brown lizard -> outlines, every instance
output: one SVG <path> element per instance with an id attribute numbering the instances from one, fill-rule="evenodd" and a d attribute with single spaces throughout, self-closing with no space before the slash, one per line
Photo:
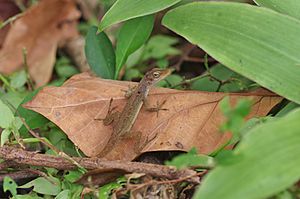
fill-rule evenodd
<path id="1" fill-rule="evenodd" d="M 111 109 L 112 98 L 111 99 L 107 116 L 103 120 L 103 125 L 108 125 L 112 124 L 113 131 L 104 149 L 100 153 L 97 157 L 102 157 L 111 151 L 117 142 L 122 139 L 126 137 L 131 137 L 131 129 L 135 122 L 140 110 L 142 106 L 146 101 L 147 96 L 151 87 L 156 83 L 163 79 L 171 73 L 172 69 L 162 69 L 154 68 L 146 73 L 138 85 L 130 95 L 126 104 L 122 111 L 122 112 L 113 111 L 115 107 Z M 140 136 L 137 141 L 140 145 Z M 148 140 L 147 138 L 146 144 Z"/>

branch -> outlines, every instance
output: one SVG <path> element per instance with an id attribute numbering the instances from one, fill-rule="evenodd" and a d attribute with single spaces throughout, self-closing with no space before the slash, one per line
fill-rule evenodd
<path id="1" fill-rule="evenodd" d="M 185 178 L 191 176 L 195 176 L 196 172 L 190 169 L 178 170 L 174 167 L 144 163 L 137 162 L 117 161 L 109 161 L 98 158 L 85 158 L 71 157 L 78 163 L 85 168 L 89 170 L 98 169 L 120 169 L 132 173 L 143 173 L 148 174 L 152 176 L 166 178 L 172 180 L 172 179 Z M 4 159 L 8 161 L 13 161 L 19 164 L 26 165 L 48 167 L 54 168 L 62 170 L 73 170 L 77 168 L 74 164 L 64 158 L 51 155 L 41 154 L 34 152 L 25 151 L 25 150 L 13 147 L 5 146 L 0 147 L 0 158 Z M 187 180 L 190 182 L 199 183 L 199 177 L 194 177 Z"/>

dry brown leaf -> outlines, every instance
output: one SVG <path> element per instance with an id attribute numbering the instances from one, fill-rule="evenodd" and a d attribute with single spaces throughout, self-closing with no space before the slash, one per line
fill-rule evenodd
<path id="1" fill-rule="evenodd" d="M 23 61 L 22 51 L 25 47 L 28 52 L 28 57 L 27 57 L 30 75 L 35 82 L 37 87 L 43 85 L 49 81 L 51 77 L 53 66 L 55 62 L 56 49 L 60 43 L 65 41 L 78 35 L 78 32 L 76 28 L 77 19 L 79 18 L 80 14 L 72 0 L 42 0 L 41 2 L 27 10 L 24 15 L 14 22 L 9 31 L 3 44 L 3 47 L 0 52 L 0 72 L 2 73 L 9 74 L 21 68 Z"/>
<path id="2" fill-rule="evenodd" d="M 0 22 L 4 22 L 6 20 L 10 17 L 11 17 L 16 14 L 20 11 L 16 4 L 13 1 L 9 0 L 1 0 L 0 3 Z M 3 28 L 0 29 L 0 50 L 3 42 L 9 29 L 9 25 L 8 25 Z"/>
<path id="3" fill-rule="evenodd" d="M 154 105 L 158 102 L 166 101 L 163 107 L 169 110 L 159 112 L 159 118 L 155 113 L 151 113 L 142 109 L 133 128 L 132 132 L 141 132 L 143 140 L 148 136 L 156 138 L 143 149 L 143 152 L 161 150 L 180 150 L 185 151 L 195 146 L 200 153 L 207 153 L 211 152 L 227 140 L 230 135 L 219 133 L 219 127 L 224 121 L 224 117 L 219 109 L 218 104 L 228 94 L 220 93 L 192 91 L 182 91 L 163 88 L 153 88 L 148 96 L 149 104 Z M 46 87 L 40 91 L 36 97 L 31 101 L 23 106 L 40 113 L 52 121 L 61 128 L 76 145 L 88 156 L 97 156 L 105 146 L 112 132 L 112 127 L 103 125 L 102 121 L 96 120 L 94 118 L 105 118 L 109 104 L 110 99 L 113 98 L 113 104 L 120 112 L 126 101 L 123 90 L 128 89 L 128 85 L 133 85 L 137 83 L 124 82 L 100 79 L 84 73 L 74 76 L 61 87 Z M 233 93 L 229 94 L 231 103 L 234 103 L 243 98 L 253 99 L 254 105 L 249 117 L 262 116 L 266 115 L 273 106 L 279 102 L 282 98 L 268 92 L 260 93 Z M 133 160 L 137 155 L 134 151 L 135 138 L 129 138 L 118 143 L 115 147 L 105 158 L 112 159 Z"/>

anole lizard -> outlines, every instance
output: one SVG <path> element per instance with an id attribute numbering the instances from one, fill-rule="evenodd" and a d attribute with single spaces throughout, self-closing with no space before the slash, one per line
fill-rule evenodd
<path id="1" fill-rule="evenodd" d="M 131 130 L 134 124 L 142 106 L 145 102 L 150 89 L 153 85 L 163 79 L 171 73 L 172 69 L 160 69 L 154 68 L 146 73 L 135 89 L 131 94 L 125 106 L 121 112 L 113 112 L 114 108 L 111 109 L 112 100 L 110 101 L 110 105 L 107 116 L 103 120 L 103 125 L 108 125 L 112 124 L 113 131 L 105 147 L 98 156 L 99 157 L 104 156 L 111 151 L 116 143 L 120 140 L 126 137 L 131 137 Z"/>

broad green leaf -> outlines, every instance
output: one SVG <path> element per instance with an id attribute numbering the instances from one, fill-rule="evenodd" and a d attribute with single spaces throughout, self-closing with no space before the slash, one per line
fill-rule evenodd
<path id="1" fill-rule="evenodd" d="M 28 94 L 19 106 L 18 105 L 17 111 L 20 115 L 26 122 L 28 126 L 32 129 L 34 129 L 40 127 L 49 122 L 49 120 L 40 114 L 36 112 L 23 108 L 22 104 L 23 104 L 31 100 L 41 89 L 42 88 L 40 88 Z M 19 131 L 20 131 L 21 134 L 25 133 L 28 131 L 26 127 L 23 124 L 22 126 Z"/>
<path id="2" fill-rule="evenodd" d="M 74 183 L 76 181 L 83 175 L 83 173 L 79 171 L 68 171 L 68 173 L 63 177 L 70 182 Z"/>
<path id="3" fill-rule="evenodd" d="M 89 29 L 89 30 L 86 37 L 85 52 L 87 59 L 88 62 L 92 70 L 99 76 L 106 79 L 112 79 L 114 78 L 115 70 L 115 53 L 111 42 L 105 33 L 103 32 L 96 34 L 97 30 L 97 27 L 93 26 Z"/>
<path id="4" fill-rule="evenodd" d="M 7 128 L 5 129 L 1 132 L 1 147 L 7 142 L 9 141 L 9 137 L 12 132 L 10 129 Z"/>
<path id="5" fill-rule="evenodd" d="M 14 180 L 8 176 L 5 176 L 3 182 L 3 190 L 4 192 L 9 191 L 10 191 L 10 192 L 13 196 L 17 195 L 17 188 L 18 186 Z"/>
<path id="6" fill-rule="evenodd" d="M 192 149 L 192 150 L 185 154 L 180 154 L 182 155 L 177 156 L 170 161 L 167 161 L 165 164 L 167 165 L 174 166 L 178 169 L 180 169 L 192 166 L 212 167 L 214 166 L 214 159 L 211 157 L 206 155 L 198 154 L 197 154 L 196 150 Z"/>
<path id="7" fill-rule="evenodd" d="M 143 55 L 142 60 L 147 60 L 151 58 L 157 59 L 161 59 L 166 57 L 168 55 L 175 55 L 180 54 L 180 51 L 176 48 L 172 46 L 178 43 L 178 39 L 174 37 L 163 35 L 155 35 L 150 38 L 148 43 L 146 44 Z"/>
<path id="8" fill-rule="evenodd" d="M 213 57 L 230 69 L 287 98 L 295 102 L 300 103 L 300 83 L 299 79 L 300 75 L 300 58 L 299 54 L 300 50 L 300 22 L 288 16 L 263 8 L 239 3 L 205 2 L 198 2 L 182 6 L 168 12 L 163 19 L 163 24 L 180 35 L 186 38 L 192 43 L 197 44 Z"/>
<path id="9" fill-rule="evenodd" d="M 247 90 L 253 82 L 242 76 L 229 69 L 221 64 L 216 64 L 216 65 L 210 68 L 210 73 L 219 80 L 223 81 L 224 83 L 225 81 L 229 82 L 220 86 L 220 82 L 217 81 L 208 76 L 197 80 L 192 83 L 191 88 L 193 90 L 197 90 L 213 92 L 219 91 L 222 92 L 236 92 L 240 91 Z"/>
<path id="10" fill-rule="evenodd" d="M 281 109 L 276 115 L 276 117 L 281 117 L 285 115 L 291 111 L 299 107 L 300 107 L 300 105 L 293 102 L 289 102 L 286 106 Z"/>
<path id="11" fill-rule="evenodd" d="M 17 195 L 11 199 L 42 199 L 44 198 L 40 197 L 35 193 L 31 193 L 29 196 L 29 194 L 23 195 Z"/>
<path id="12" fill-rule="evenodd" d="M 143 77 L 143 75 L 138 69 L 132 68 L 127 69 L 127 67 L 124 75 L 124 79 L 130 81 L 132 81 L 132 79 L 141 78 Z"/>
<path id="13" fill-rule="evenodd" d="M 99 199 L 106 199 L 110 198 L 109 196 L 112 191 L 112 190 L 117 189 L 123 186 L 122 185 L 122 184 L 116 182 L 113 182 L 109 183 L 99 188 Z"/>
<path id="14" fill-rule="evenodd" d="M 231 164 L 218 166 L 207 175 L 203 181 L 199 189 L 196 193 L 194 198 L 216 199 L 217 198 L 228 199 L 237 198 L 250 199 L 267 198 L 289 187 L 298 181 L 300 177 L 300 158 L 299 154 L 300 148 L 300 109 L 297 109 L 284 117 L 259 125 L 248 132 L 234 151 L 234 155 L 237 159 Z"/>
<path id="15" fill-rule="evenodd" d="M 300 19 L 300 5 L 299 0 L 261 0 L 254 0 L 257 4 L 271 9 L 279 12 L 285 14 L 289 15 L 298 19 Z"/>
<path id="16" fill-rule="evenodd" d="M 181 0 L 126 0 L 117 0 L 113 6 L 109 9 L 102 19 L 100 24 L 99 27 L 99 31 L 103 31 L 107 27 L 120 22 L 139 17 L 155 13 L 159 11 L 167 8 L 175 4 Z"/>
<path id="17" fill-rule="evenodd" d="M 6 128 L 10 127 L 10 126 L 14 119 L 14 116 L 12 112 L 9 107 L 5 104 L 4 104 L 2 100 L 0 100 L 0 127 L 2 128 Z"/>
<path id="18" fill-rule="evenodd" d="M 10 83 L 11 87 L 16 88 L 20 88 L 25 85 L 25 84 L 27 80 L 27 76 L 25 70 L 20 70 L 22 71 L 19 71 L 13 74 L 10 78 Z"/>
<path id="19" fill-rule="evenodd" d="M 65 190 L 61 192 L 54 198 L 57 199 L 69 199 L 70 197 L 70 190 Z"/>
<path id="20" fill-rule="evenodd" d="M 20 188 L 28 188 L 33 187 L 33 191 L 34 191 L 41 194 L 52 195 L 56 195 L 61 191 L 60 184 L 59 180 L 55 178 L 51 177 L 53 178 L 50 179 L 55 182 L 53 182 L 51 182 L 45 178 L 44 177 L 40 177 L 31 181 L 26 184 L 19 187 Z"/>
<path id="21" fill-rule="evenodd" d="M 55 70 L 59 77 L 62 78 L 68 78 L 78 73 L 79 73 L 78 69 L 74 67 L 71 63 L 71 60 L 66 57 L 63 56 L 56 61 L 55 66 Z"/>
<path id="22" fill-rule="evenodd" d="M 155 85 L 162 87 L 173 87 L 177 85 L 183 81 L 183 78 L 179 75 L 175 74 L 171 74 L 162 81 L 159 82 Z M 178 86 L 177 86 L 177 87 L 181 88 Z"/>
<path id="23" fill-rule="evenodd" d="M 154 17 L 153 15 L 149 15 L 147 16 L 141 17 L 130 20 L 124 23 L 118 35 L 117 41 L 116 52 L 116 68 L 115 79 L 117 79 L 119 72 L 120 71 L 122 66 L 126 61 L 129 55 L 136 51 L 138 49 L 146 42 L 150 35 L 152 31 L 154 23 Z"/>

